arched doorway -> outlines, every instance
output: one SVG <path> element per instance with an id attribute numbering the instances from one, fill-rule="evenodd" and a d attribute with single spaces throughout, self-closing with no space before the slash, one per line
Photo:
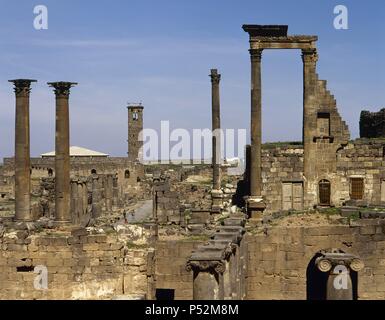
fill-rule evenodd
<path id="1" fill-rule="evenodd" d="M 324 179 L 319 182 L 319 205 L 324 206 L 330 206 L 330 205 L 331 185 L 329 180 Z"/>
<path id="2" fill-rule="evenodd" d="M 326 300 L 326 290 L 327 286 L 328 274 L 320 271 L 317 267 L 315 263 L 316 259 L 322 255 L 321 253 L 317 253 L 310 261 L 307 267 L 306 274 L 306 294 L 307 300 Z"/>

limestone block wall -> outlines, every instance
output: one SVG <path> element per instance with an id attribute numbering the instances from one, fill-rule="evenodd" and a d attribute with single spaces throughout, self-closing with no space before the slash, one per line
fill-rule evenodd
<path id="1" fill-rule="evenodd" d="M 337 170 L 340 180 L 335 187 L 334 201 L 338 206 L 342 201 L 350 198 L 350 179 L 355 177 L 364 179 L 364 193 L 363 200 L 365 203 L 377 205 L 384 204 L 381 200 L 381 184 L 384 179 L 385 181 L 384 156 L 384 146 L 385 140 L 375 140 L 359 139 L 351 143 L 343 149 L 339 150 L 337 154 Z"/>
<path id="2" fill-rule="evenodd" d="M 315 83 L 314 112 L 309 117 L 311 132 L 312 142 L 308 146 L 308 169 L 305 186 L 305 203 L 309 208 L 318 202 L 318 182 L 323 179 L 332 179 L 336 171 L 336 151 L 348 143 L 350 136 L 349 130 L 347 124 L 342 119 L 338 111 L 336 101 L 334 97 L 327 88 L 327 84 L 326 80 L 319 80 L 318 75 L 316 73 Z"/>
<path id="3" fill-rule="evenodd" d="M 118 189 L 121 194 L 141 193 L 141 187 L 139 183 L 144 180 L 144 168 L 143 164 L 131 161 L 127 158 L 114 157 L 100 158 L 85 157 L 77 158 L 71 157 L 71 177 L 89 177 L 93 171 L 99 174 L 116 174 L 118 178 Z M 33 193 L 38 191 L 41 178 L 45 178 L 50 176 L 50 173 L 55 174 L 54 157 L 50 158 L 31 158 L 31 168 L 32 166 L 31 179 Z M 5 158 L 2 170 L 2 175 L 7 179 L 7 184 L 13 189 L 14 179 L 10 179 L 14 176 L 14 158 Z"/>
<path id="4" fill-rule="evenodd" d="M 262 179 L 263 187 L 262 194 L 266 200 L 266 212 L 276 212 L 282 210 L 282 193 L 283 191 L 282 182 L 303 182 L 303 148 L 286 147 L 278 148 L 267 150 L 262 150 Z"/>
<path id="5" fill-rule="evenodd" d="M 186 264 L 191 254 L 192 250 L 197 248 L 204 241 L 182 240 L 179 241 L 166 240 L 162 241 L 158 241 L 156 246 L 155 257 L 155 285 L 156 289 L 175 289 L 175 299 L 180 300 L 192 300 L 193 296 L 193 277 L 192 272 L 188 272 L 186 269 Z"/>
<path id="6" fill-rule="evenodd" d="M 358 299 L 385 299 L 385 248 L 384 221 L 378 220 L 361 220 L 351 225 L 281 227 L 273 227 L 260 234 L 247 233 L 245 237 L 248 249 L 247 299 L 307 299 L 307 283 L 312 280 L 307 276 L 307 268 L 313 257 L 321 250 L 332 248 L 337 248 L 347 253 L 351 253 L 359 256 L 365 264 L 364 270 L 358 272 L 358 286 L 357 291 Z"/>
<path id="7" fill-rule="evenodd" d="M 71 235 L 59 234 L 30 236 L 23 231 L 6 234 L 0 238 L 0 299 L 109 299 L 117 295 L 147 295 L 147 249 L 128 248 L 124 243 L 118 241 L 116 236 L 101 234 L 92 235 L 82 232 L 75 232 Z M 35 266 L 46 266 L 48 271 L 48 290 L 38 290 L 34 288 L 34 280 L 37 275 L 34 271 Z"/>

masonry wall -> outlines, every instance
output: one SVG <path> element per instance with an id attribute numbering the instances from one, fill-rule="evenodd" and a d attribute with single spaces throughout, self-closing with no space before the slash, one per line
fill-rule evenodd
<path id="1" fill-rule="evenodd" d="M 364 270 L 358 272 L 358 299 L 385 299 L 385 240 L 384 229 L 385 221 L 377 220 L 361 220 L 351 225 L 341 225 L 302 227 L 274 227 L 261 234 L 255 234 L 247 233 L 245 237 L 248 247 L 248 254 L 247 299 L 306 299 L 306 289 L 307 281 L 306 272 L 309 262 L 322 249 L 337 248 L 347 253 L 351 253 L 359 256 L 365 264 Z"/>
<path id="2" fill-rule="evenodd" d="M 330 182 L 331 190 L 331 206 L 339 207 L 351 203 L 351 178 L 362 178 L 364 182 L 363 198 L 359 201 L 354 201 L 354 203 L 366 205 L 385 205 L 385 190 L 381 189 L 385 187 L 385 166 L 384 153 L 385 139 L 357 139 L 343 147 L 333 154 L 335 161 L 335 170 L 323 174 L 319 174 L 317 179 L 313 181 L 307 181 L 303 175 L 303 149 L 293 146 L 285 146 L 262 150 L 262 170 L 263 190 L 262 192 L 267 204 L 266 212 L 269 213 L 283 210 L 283 183 L 290 182 L 302 183 L 304 196 L 303 201 L 303 208 L 308 209 L 319 204 L 319 181 L 325 179 Z M 306 184 L 312 184 L 312 189 L 316 194 L 314 202 L 306 203 Z"/>
<path id="3" fill-rule="evenodd" d="M 175 289 L 175 299 L 180 300 L 193 300 L 193 277 L 192 272 L 186 271 L 186 264 L 191 254 L 192 250 L 203 243 L 202 241 L 191 241 L 185 240 L 173 241 L 158 241 L 156 247 L 155 260 L 156 266 L 155 273 L 156 289 Z"/>
<path id="4" fill-rule="evenodd" d="M 303 182 L 303 149 L 296 147 L 279 147 L 272 149 L 262 149 L 262 179 L 263 187 L 262 194 L 266 200 L 266 206 L 267 204 L 266 212 L 274 212 L 282 210 L 282 182 Z"/>
<path id="5" fill-rule="evenodd" d="M 110 299 L 117 295 L 147 295 L 147 257 L 149 251 L 145 248 L 141 249 L 129 248 L 117 240 L 116 236 L 98 235 L 59 235 L 27 236 L 23 230 L 1 237 L 0 264 L 0 299 Z M 33 272 L 35 266 L 44 265 L 48 268 L 48 290 L 35 290 L 34 285 L 34 280 L 37 275 Z"/>

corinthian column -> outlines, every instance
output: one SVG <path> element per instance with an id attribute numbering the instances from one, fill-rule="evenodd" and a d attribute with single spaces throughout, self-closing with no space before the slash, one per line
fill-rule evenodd
<path id="1" fill-rule="evenodd" d="M 16 99 L 15 126 L 15 156 L 14 160 L 15 172 L 15 220 L 22 221 L 32 221 L 32 216 L 30 204 L 30 140 L 29 107 L 30 86 L 32 82 L 36 82 L 36 80 L 24 79 L 18 79 L 16 80 L 8 80 L 14 84 L 14 88 Z"/>
<path id="2" fill-rule="evenodd" d="M 55 148 L 55 218 L 58 223 L 67 223 L 71 222 L 70 201 L 70 159 L 69 148 L 70 144 L 69 115 L 69 96 L 71 87 L 78 83 L 66 82 L 53 82 L 47 84 L 54 88 L 56 99 L 56 125 Z"/>

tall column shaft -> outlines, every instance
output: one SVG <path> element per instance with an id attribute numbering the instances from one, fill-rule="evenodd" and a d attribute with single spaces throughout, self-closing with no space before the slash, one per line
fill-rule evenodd
<path id="1" fill-rule="evenodd" d="M 16 99 L 15 124 L 15 156 L 14 160 L 15 172 L 15 219 L 19 221 L 31 221 L 33 217 L 32 216 L 30 201 L 30 136 L 29 111 L 29 104 L 30 88 L 31 82 L 36 82 L 35 80 L 21 79 L 16 80 L 9 80 L 14 84 L 14 88 Z"/>
<path id="2" fill-rule="evenodd" d="M 261 170 L 262 127 L 261 120 L 262 97 L 261 92 L 261 60 L 262 50 L 258 50 L 250 49 L 251 63 L 251 127 L 250 166 L 250 196 L 261 196 L 262 185 Z"/>
<path id="3" fill-rule="evenodd" d="M 221 155 L 221 151 L 220 114 L 220 99 L 219 86 L 221 75 L 217 73 L 217 69 L 212 69 L 210 74 L 212 86 L 212 130 L 213 134 L 212 139 L 212 154 L 213 176 L 213 189 L 218 190 L 221 188 L 221 176 L 220 167 Z"/>
<path id="4" fill-rule="evenodd" d="M 314 117 L 315 111 L 314 113 L 315 108 L 314 103 L 315 96 L 316 74 L 316 64 L 318 57 L 316 49 L 310 49 L 306 50 L 302 50 L 303 70 L 303 133 L 304 155 L 304 176 L 309 180 L 314 170 L 312 170 L 312 165 L 316 159 L 311 160 L 311 147 L 313 136 L 312 132 L 312 128 L 316 124 L 312 122 L 312 117 Z"/>
<path id="5" fill-rule="evenodd" d="M 67 223 L 71 221 L 70 198 L 70 155 L 69 151 L 70 145 L 69 109 L 69 100 L 70 88 L 77 83 L 63 82 L 49 83 L 54 89 L 56 97 L 56 124 L 55 147 L 55 221 L 60 222 Z"/>

